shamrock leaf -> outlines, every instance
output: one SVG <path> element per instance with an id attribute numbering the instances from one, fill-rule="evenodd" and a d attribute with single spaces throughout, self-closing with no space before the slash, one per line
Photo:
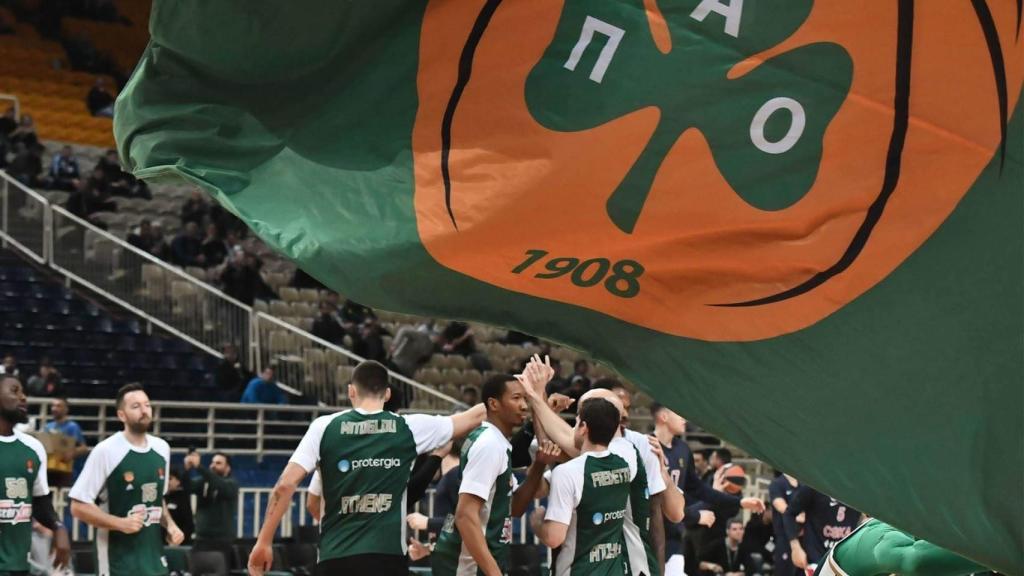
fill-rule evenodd
<path id="1" fill-rule="evenodd" d="M 643 150 L 606 203 L 609 217 L 621 230 L 632 233 L 661 164 L 684 131 L 698 128 L 710 145 L 718 169 L 740 197 L 749 204 L 763 210 L 778 210 L 793 205 L 808 192 L 818 172 L 825 130 L 846 97 L 852 80 L 852 60 L 843 48 L 833 43 L 816 43 L 800 47 L 767 60 L 739 78 L 729 79 L 726 74 L 738 63 L 779 43 L 794 33 L 809 15 L 813 0 L 790 0 L 784 3 L 761 0 L 678 0 L 657 2 L 662 19 L 648 17 L 644 0 L 567 0 L 553 40 L 527 79 L 526 102 L 533 117 L 548 129 L 570 132 L 590 129 L 643 108 L 656 107 L 661 115 Z M 667 31 L 656 39 L 655 29 Z"/>

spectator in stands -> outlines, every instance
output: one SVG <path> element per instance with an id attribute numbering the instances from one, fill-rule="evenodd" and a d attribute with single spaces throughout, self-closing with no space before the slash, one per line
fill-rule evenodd
<path id="1" fill-rule="evenodd" d="M 36 149 L 41 146 L 38 137 L 32 117 L 24 113 L 17 127 L 9 135 L 8 140 L 13 144 L 21 143 L 31 149 Z"/>
<path id="2" fill-rule="evenodd" d="M 152 229 L 151 222 L 147 219 L 142 219 L 139 223 L 138 229 L 129 233 L 127 237 L 127 242 L 131 245 L 147 253 L 151 252 L 157 241 L 157 238 Z"/>
<path id="3" fill-rule="evenodd" d="M 191 545 L 194 528 L 194 523 L 191 502 L 191 496 L 185 487 L 183 470 L 175 466 L 171 468 L 169 475 L 167 489 L 164 499 L 168 511 L 172 518 L 184 535 L 183 545 Z"/>
<path id="4" fill-rule="evenodd" d="M 490 361 L 484 354 L 478 353 L 473 333 L 467 323 L 454 321 L 448 324 L 442 332 L 439 339 L 441 351 L 446 354 L 457 354 L 467 357 L 470 361 L 474 368 L 482 372 L 491 369 Z"/>
<path id="5" fill-rule="evenodd" d="M 711 453 L 709 463 L 710 470 L 714 473 L 720 470 L 724 466 L 732 463 L 732 455 L 730 450 L 726 448 L 716 448 Z"/>
<path id="6" fill-rule="evenodd" d="M 343 328 L 354 338 L 359 337 L 361 327 L 366 324 L 375 322 L 377 318 L 373 310 L 348 298 L 338 313 Z"/>
<path id="7" fill-rule="evenodd" d="M 44 357 L 41 361 L 39 366 L 38 373 L 29 378 L 26 385 L 31 396 L 41 396 L 54 397 L 59 395 L 61 391 L 61 376 L 48 357 Z"/>
<path id="8" fill-rule="evenodd" d="M 40 175 L 43 170 L 42 159 L 42 146 L 37 144 L 26 144 L 22 142 L 15 142 L 13 145 L 14 155 L 7 168 L 9 174 L 24 185 L 31 187 L 38 187 L 41 182 Z"/>
<path id="9" fill-rule="evenodd" d="M 747 567 L 748 571 L 752 573 L 762 573 L 764 563 L 772 560 L 774 545 L 770 546 L 774 539 L 773 530 L 773 522 L 774 512 L 771 504 L 766 504 L 765 513 L 752 513 L 746 524 L 740 548 L 741 550 L 751 562 Z"/>
<path id="10" fill-rule="evenodd" d="M 209 211 L 209 206 L 203 193 L 200 189 L 197 188 L 192 191 L 190 198 L 183 204 L 181 211 L 181 220 L 183 224 L 194 222 L 197 226 L 203 223 Z"/>
<path id="11" fill-rule="evenodd" d="M 195 222 L 188 222 L 183 230 L 171 243 L 171 263 L 181 266 L 201 266 L 206 262 L 202 252 L 202 241 L 198 224 Z"/>
<path id="12" fill-rule="evenodd" d="M 274 378 L 274 367 L 268 366 L 263 369 L 258 377 L 254 377 L 248 384 L 241 398 L 241 403 L 262 404 L 287 404 L 287 395 L 278 387 Z"/>
<path id="13" fill-rule="evenodd" d="M 45 187 L 65 191 L 72 191 L 78 188 L 80 177 L 80 170 L 78 161 L 75 157 L 70 146 L 63 146 L 60 152 L 52 157 L 52 161 L 48 179 L 45 183 Z"/>
<path id="14" fill-rule="evenodd" d="M 44 427 L 42 431 L 67 437 L 73 442 L 73 448 L 69 450 L 57 450 L 48 454 L 47 472 L 50 485 L 58 487 L 72 487 L 72 473 L 75 459 L 87 455 L 90 450 L 88 446 L 80 425 L 69 417 L 69 406 L 66 398 L 54 398 L 50 405 L 50 412 L 52 419 Z"/>
<path id="15" fill-rule="evenodd" d="M 582 378 L 584 386 L 589 389 L 591 382 L 590 383 L 589 373 L 590 367 L 589 362 L 585 359 L 579 359 L 574 362 L 573 373 L 568 380 L 571 382 L 577 377 Z"/>
<path id="16" fill-rule="evenodd" d="M 704 451 L 696 451 L 693 453 L 694 461 L 694 467 L 697 474 L 701 479 L 707 483 L 711 483 L 709 479 L 713 476 L 713 472 L 710 468 L 706 452 Z"/>
<path id="17" fill-rule="evenodd" d="M 390 366 L 399 373 L 411 378 L 419 367 L 428 361 L 435 348 L 434 339 L 428 331 L 415 328 L 411 326 L 404 326 L 399 329 L 392 342 L 390 352 Z"/>
<path id="18" fill-rule="evenodd" d="M 88 93 L 86 101 L 88 109 L 93 116 L 112 118 L 113 114 L 114 96 L 106 89 L 106 80 L 101 76 L 96 78 L 95 83 Z"/>
<path id="19" fill-rule="evenodd" d="M 89 220 L 91 215 L 98 212 L 111 212 L 116 211 L 117 206 L 104 195 L 102 190 L 96 188 L 94 181 L 92 178 L 80 181 L 77 189 L 67 200 L 65 206 L 69 212 L 81 218 Z"/>
<path id="20" fill-rule="evenodd" d="M 216 202 L 211 202 L 207 215 L 210 221 L 216 225 L 220 236 L 226 238 L 233 233 L 236 236 L 244 236 L 248 230 L 247 226 L 235 215 Z"/>
<path id="21" fill-rule="evenodd" d="M 103 170 L 104 180 L 104 186 L 110 194 L 118 196 L 150 199 L 152 197 L 147 185 L 122 169 L 116 149 L 108 149 L 105 154 L 98 162 L 96 166 Z"/>
<path id="22" fill-rule="evenodd" d="M 479 401 L 479 391 L 475 386 L 467 385 L 462 388 L 460 400 L 466 405 L 471 407 L 476 405 Z"/>
<path id="23" fill-rule="evenodd" d="M 12 353 L 8 352 L 3 356 L 3 363 L 0 367 L 0 374 L 18 377 L 20 372 L 18 368 L 16 356 Z"/>
<path id="24" fill-rule="evenodd" d="M 6 110 L 2 117 L 0 117 L 0 141 L 9 142 L 11 136 L 18 126 L 15 116 L 15 110 L 13 106 L 9 106 Z"/>
<path id="25" fill-rule="evenodd" d="M 222 551 L 227 556 L 235 539 L 239 485 L 231 473 L 231 460 L 227 454 L 220 452 L 214 454 L 208 468 L 201 466 L 201 456 L 197 451 L 186 455 L 184 462 L 186 472 L 190 474 L 189 491 L 197 496 L 197 504 L 195 512 L 195 549 Z"/>
<path id="26" fill-rule="evenodd" d="M 721 575 L 728 576 L 744 576 L 752 573 L 753 564 L 745 550 L 741 549 L 740 544 L 743 540 L 744 526 L 742 519 L 736 518 L 729 521 L 725 538 L 717 542 L 702 556 L 699 566 L 702 575 L 711 576 Z"/>
<path id="27" fill-rule="evenodd" d="M 239 360 L 237 347 L 233 344 L 227 343 L 222 348 L 223 358 L 215 370 L 214 381 L 224 401 L 234 401 L 242 392 L 242 385 L 247 379 L 247 373 Z"/>
<path id="28" fill-rule="evenodd" d="M 357 337 L 353 338 L 353 352 L 366 359 L 370 360 L 374 360 L 381 363 L 385 363 L 387 359 L 387 353 L 383 341 L 383 335 L 381 327 L 377 322 L 373 321 L 360 325 Z"/>
<path id="29" fill-rule="evenodd" d="M 245 304 L 252 305 L 256 298 L 269 300 L 277 297 L 263 279 L 259 271 L 261 264 L 254 256 L 239 249 L 233 251 L 233 255 L 228 260 L 220 276 L 220 281 L 225 293 Z"/>
<path id="30" fill-rule="evenodd" d="M 222 265 L 229 252 L 229 248 L 226 242 L 221 238 L 216 224 L 211 223 L 206 226 L 206 235 L 202 241 L 201 248 L 201 255 L 203 259 L 203 266 L 208 268 Z"/>
<path id="31" fill-rule="evenodd" d="M 313 321 L 312 331 L 313 335 L 317 337 L 337 345 L 341 346 L 346 335 L 346 332 L 337 318 L 335 309 L 326 299 L 320 303 L 319 308 L 320 315 Z"/>
<path id="32" fill-rule="evenodd" d="M 162 224 L 158 221 L 152 223 L 152 232 L 154 239 L 153 247 L 150 249 L 150 253 L 161 260 L 169 261 L 171 257 L 171 250 L 164 233 Z"/>

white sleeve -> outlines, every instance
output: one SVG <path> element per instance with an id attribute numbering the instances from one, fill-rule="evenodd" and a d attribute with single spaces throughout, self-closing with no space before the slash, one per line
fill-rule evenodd
<path id="1" fill-rule="evenodd" d="M 166 495 L 169 489 L 170 467 L 170 462 L 171 460 L 169 444 L 164 440 L 152 437 L 156 442 L 156 450 L 165 460 L 165 466 L 163 488 L 163 494 Z"/>
<path id="2" fill-rule="evenodd" d="M 43 446 L 36 438 L 27 436 L 27 443 L 36 453 L 40 460 L 39 471 L 35 479 L 32 490 L 33 497 L 44 496 L 50 493 L 50 489 L 48 485 L 47 468 L 47 455 Z"/>
<path id="3" fill-rule="evenodd" d="M 459 490 L 459 494 L 468 493 L 476 496 L 486 501 L 489 497 L 497 479 L 505 470 L 508 464 L 506 451 L 504 447 L 496 446 L 488 446 L 486 441 L 481 442 L 477 441 L 470 449 Z"/>
<path id="4" fill-rule="evenodd" d="M 552 470 L 545 520 L 567 525 L 571 523 L 572 514 L 580 502 L 582 495 L 582 476 L 578 466 L 567 463 Z"/>
<path id="5" fill-rule="evenodd" d="M 102 491 L 111 469 L 109 453 L 111 448 L 110 444 L 99 443 L 90 453 L 78 478 L 69 492 L 69 498 L 85 503 L 94 504 L 97 498 Z"/>
<path id="6" fill-rule="evenodd" d="M 653 496 L 664 491 L 666 487 L 660 471 L 660 462 L 650 446 L 645 435 L 631 431 L 627 431 L 630 432 L 629 439 L 638 450 L 646 472 L 649 494 Z"/>
<path id="7" fill-rule="evenodd" d="M 297 464 L 303 468 L 308 473 L 314 471 L 319 463 L 320 455 L 320 448 L 322 437 L 327 426 L 336 415 L 326 415 L 318 418 L 312 422 L 289 461 Z"/>
<path id="8" fill-rule="evenodd" d="M 413 436 L 418 454 L 423 454 L 431 451 L 443 445 L 451 439 L 453 434 L 453 423 L 451 417 L 416 414 L 403 417 Z"/>
<path id="9" fill-rule="evenodd" d="M 309 484 L 308 491 L 311 494 L 317 496 L 322 496 L 322 483 L 320 474 L 318 469 L 314 472 Z"/>

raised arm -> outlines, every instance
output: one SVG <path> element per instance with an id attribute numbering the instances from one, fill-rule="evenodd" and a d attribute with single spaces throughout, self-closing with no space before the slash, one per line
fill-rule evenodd
<path id="1" fill-rule="evenodd" d="M 522 374 L 515 376 L 523 384 L 533 415 L 534 426 L 538 429 L 538 436 L 543 435 L 553 442 L 569 457 L 579 456 L 579 451 L 575 445 L 573 430 L 547 403 L 544 390 L 554 373 L 549 363 L 540 363 L 539 358 L 535 355 Z"/>
<path id="2" fill-rule="evenodd" d="M 482 403 L 476 405 L 469 409 L 451 416 L 453 431 L 453 438 L 460 438 L 466 436 L 467 434 L 481 425 L 486 416 L 486 408 Z"/>

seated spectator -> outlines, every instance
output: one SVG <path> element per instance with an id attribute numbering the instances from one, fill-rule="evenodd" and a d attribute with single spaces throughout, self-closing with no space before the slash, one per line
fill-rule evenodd
<path id="1" fill-rule="evenodd" d="M 179 266 L 201 266 L 206 262 L 202 252 L 202 240 L 200 237 L 199 227 L 197 223 L 193 221 L 189 221 L 185 226 L 184 230 L 171 242 L 171 262 Z"/>
<path id="2" fill-rule="evenodd" d="M 419 330 L 411 326 L 404 326 L 399 329 L 392 342 L 390 353 L 390 366 L 398 372 L 410 378 L 415 374 L 416 370 L 429 360 L 435 348 L 434 338 L 427 330 Z"/>
<path id="3" fill-rule="evenodd" d="M 153 247 L 150 249 L 150 253 L 154 256 L 165 261 L 169 261 L 171 257 L 171 251 L 170 246 L 164 234 L 162 225 L 159 221 L 152 224 L 152 232 L 154 239 Z"/>
<path id="4" fill-rule="evenodd" d="M 207 213 L 209 220 L 215 224 L 221 237 L 225 237 L 231 234 L 238 236 L 244 236 L 248 230 L 247 226 L 240 219 L 217 202 L 212 202 Z"/>
<path id="5" fill-rule="evenodd" d="M 76 190 L 79 184 L 80 172 L 78 161 L 73 154 L 70 146 L 64 146 L 59 153 L 53 156 L 49 176 L 46 182 L 46 187 L 59 190 L 68 191 Z"/>
<path id="6" fill-rule="evenodd" d="M 61 376 L 57 369 L 53 366 L 49 358 L 44 357 L 40 362 L 38 373 L 30 377 L 26 384 L 29 394 L 34 397 L 40 397 L 44 396 L 51 397 L 59 396 L 61 392 Z"/>
<path id="7" fill-rule="evenodd" d="M 588 361 L 585 359 L 579 359 L 574 362 L 573 373 L 569 378 L 570 383 L 577 377 L 581 378 L 585 387 L 589 389 L 591 382 L 589 375 L 590 366 Z"/>
<path id="8" fill-rule="evenodd" d="M 260 404 L 287 404 L 287 395 L 277 385 L 274 379 L 274 367 L 267 367 L 263 369 L 258 377 L 254 377 L 248 384 L 241 398 L 241 403 Z"/>
<path id="9" fill-rule="evenodd" d="M 95 187 L 93 179 L 79 180 L 78 188 L 67 200 L 65 206 L 68 211 L 77 216 L 88 220 L 91 215 L 98 212 L 113 212 L 117 210 L 117 205 L 106 196 L 103 191 Z"/>
<path id="10" fill-rule="evenodd" d="M 148 219 L 141 220 L 137 229 L 129 233 L 126 240 L 131 245 L 145 252 L 149 253 L 156 244 L 157 238 L 153 232 L 151 224 Z"/>
<path id="11" fill-rule="evenodd" d="M 194 222 L 197 226 L 203 223 L 209 211 L 209 207 L 203 192 L 197 188 L 192 191 L 190 198 L 183 204 L 181 212 L 181 220 L 183 224 Z"/>
<path id="12" fill-rule="evenodd" d="M 247 305 L 252 305 L 256 298 L 265 299 L 274 299 L 276 295 L 263 279 L 260 273 L 261 263 L 252 255 L 240 250 L 236 250 L 225 266 L 220 276 L 220 281 L 226 294 Z"/>
<path id="13" fill-rule="evenodd" d="M 88 93 L 86 101 L 88 109 L 93 116 L 112 118 L 113 114 L 114 96 L 106 89 L 106 80 L 102 77 L 97 77 L 96 81 Z"/>
<path id="14" fill-rule="evenodd" d="M 364 324 L 372 323 L 376 321 L 376 316 L 372 309 L 358 303 L 348 298 L 338 313 L 340 318 L 342 327 L 354 338 L 358 336 L 361 328 Z"/>
<path id="15" fill-rule="evenodd" d="M 7 168 L 9 174 L 24 185 L 31 187 L 38 187 L 41 182 L 40 176 L 43 170 L 42 159 L 42 146 L 37 144 L 33 145 L 28 145 L 23 142 L 17 142 L 13 145 L 14 155 Z"/>
<path id="16" fill-rule="evenodd" d="M 337 345 L 341 346 L 346 335 L 346 332 L 340 323 L 336 315 L 336 310 L 327 300 L 320 302 L 319 309 L 320 314 L 314 321 L 312 328 L 313 335 L 317 337 Z"/>
<path id="17" fill-rule="evenodd" d="M 464 356 L 469 356 L 477 351 L 472 331 L 466 322 L 452 321 L 445 328 L 441 334 L 441 351 L 447 354 L 456 354 Z"/>
<path id="18" fill-rule="evenodd" d="M 221 239 L 216 225 L 210 222 L 206 229 L 206 235 L 201 244 L 201 254 L 204 260 L 203 266 L 207 268 L 222 265 L 227 256 L 229 251 L 227 243 Z"/>
<path id="19" fill-rule="evenodd" d="M 142 198 L 148 199 L 152 197 L 147 185 L 122 169 L 115 149 L 108 149 L 106 153 L 98 162 L 96 166 L 101 169 L 104 176 L 104 185 L 111 195 Z"/>
<path id="20" fill-rule="evenodd" d="M 479 401 L 479 391 L 475 386 L 467 385 L 462 388 L 460 400 L 466 405 L 471 407 L 476 405 Z"/>
<path id="21" fill-rule="evenodd" d="M 352 349 L 354 353 L 366 359 L 384 363 L 387 359 L 387 353 L 383 341 L 382 330 L 379 324 L 375 322 L 367 322 L 359 326 L 358 334 L 352 338 L 354 340 Z"/>
<path id="22" fill-rule="evenodd" d="M 13 106 L 9 106 L 6 110 L 2 117 L 0 117 L 0 140 L 5 141 L 9 141 L 11 134 L 17 129 L 18 124 L 15 118 L 15 110 Z"/>
<path id="23" fill-rule="evenodd" d="M 6 353 L 3 358 L 3 362 L 0 366 L 0 374 L 18 377 L 20 373 L 17 363 L 16 356 L 12 353 Z"/>
<path id="24" fill-rule="evenodd" d="M 725 540 L 710 544 L 706 552 L 701 555 L 699 565 L 700 574 L 706 576 L 744 576 L 748 574 L 753 574 L 753 564 L 745 550 L 740 548 L 744 533 L 744 525 L 741 519 L 737 518 L 729 521 Z"/>
<path id="25" fill-rule="evenodd" d="M 239 360 L 237 347 L 232 344 L 225 344 L 222 348 L 223 357 L 216 369 L 214 375 L 214 381 L 224 401 L 234 401 L 242 392 L 242 385 L 247 379 L 247 373 Z"/>
<path id="26" fill-rule="evenodd" d="M 24 113 L 16 129 L 11 132 L 7 139 L 14 145 L 21 143 L 30 149 L 41 145 L 40 144 L 32 117 Z"/>

